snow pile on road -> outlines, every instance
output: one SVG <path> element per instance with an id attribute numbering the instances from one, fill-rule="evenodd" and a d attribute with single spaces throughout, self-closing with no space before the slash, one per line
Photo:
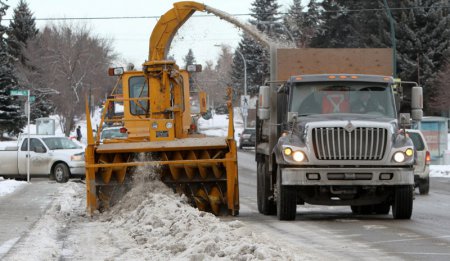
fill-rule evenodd
<path id="1" fill-rule="evenodd" d="M 147 177 L 144 182 L 142 178 L 120 201 L 107 212 L 95 214 L 92 218 L 87 216 L 85 210 L 85 184 L 70 182 L 62 185 L 51 207 L 27 235 L 4 260 L 174 260 L 305 260 L 300 251 L 272 240 L 267 236 L 250 231 L 242 222 L 227 217 L 222 220 L 209 213 L 202 212 L 188 205 L 186 197 L 175 194 L 161 182 Z"/>
<path id="2" fill-rule="evenodd" d="M 279 260 L 298 260 L 301 256 L 296 256 L 294 251 L 289 251 L 261 235 L 255 234 L 247 228 L 239 221 L 223 222 L 212 214 L 199 211 L 188 205 L 185 197 L 176 195 L 160 181 L 155 181 L 141 183 L 128 193 L 118 205 L 113 208 L 111 212 L 105 214 L 100 218 L 104 221 L 110 221 L 109 226 L 113 228 L 118 227 L 129 231 L 129 237 L 134 239 L 143 255 L 157 260 L 166 259 L 207 260 L 223 258 L 235 260 L 252 260 L 256 259 Z"/>
<path id="3" fill-rule="evenodd" d="M 449 178 L 450 176 L 450 165 L 430 165 L 430 177 L 445 177 Z"/>

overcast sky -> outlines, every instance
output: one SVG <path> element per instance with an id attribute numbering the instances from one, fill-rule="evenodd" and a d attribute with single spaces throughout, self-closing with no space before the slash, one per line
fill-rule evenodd
<path id="1" fill-rule="evenodd" d="M 109 0 L 27 0 L 35 18 L 39 19 L 46 18 L 63 18 L 120 17 L 150 16 L 159 17 L 172 7 L 174 0 L 129 0 L 125 1 Z M 171 52 L 179 64 L 184 65 L 183 58 L 187 53 L 189 48 L 192 48 L 198 63 L 203 63 L 208 60 L 215 61 L 220 50 L 213 45 L 224 44 L 236 47 L 240 39 L 241 31 L 219 18 L 210 16 L 204 17 L 205 13 L 198 12 L 181 27 L 172 44 Z M 72 23 L 86 23 L 92 31 L 100 37 L 113 40 L 113 46 L 116 52 L 125 59 L 125 62 L 133 62 L 138 68 L 148 56 L 148 42 L 151 32 L 157 21 L 156 17 L 140 19 L 76 20 Z M 253 0 L 205 0 L 200 2 L 231 14 L 249 14 Z M 5 18 L 12 18 L 12 12 L 20 0 L 5 0 L 10 7 Z M 293 0 L 279 0 L 278 2 L 282 7 L 281 11 L 285 11 Z M 49 21 L 41 21 L 36 21 L 38 28 L 42 28 Z M 238 16 L 239 21 L 247 21 L 250 17 L 248 16 Z"/>

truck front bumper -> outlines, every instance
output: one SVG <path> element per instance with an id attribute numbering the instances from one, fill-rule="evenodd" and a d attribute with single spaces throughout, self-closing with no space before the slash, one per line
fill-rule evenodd
<path id="1" fill-rule="evenodd" d="M 414 185 L 414 176 L 412 168 L 282 168 L 282 184 L 285 185 L 319 186 L 334 185 L 347 185 L 351 186 L 355 185 L 366 186 L 389 185 Z"/>

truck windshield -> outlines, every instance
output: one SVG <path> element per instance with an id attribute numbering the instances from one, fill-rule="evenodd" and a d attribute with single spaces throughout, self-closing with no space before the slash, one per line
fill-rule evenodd
<path id="1" fill-rule="evenodd" d="M 82 148 L 82 147 L 78 145 L 71 140 L 67 138 L 63 137 L 54 137 L 50 138 L 41 138 L 50 150 L 70 149 L 78 149 Z"/>
<path id="2" fill-rule="evenodd" d="M 369 114 L 378 115 L 395 118 L 396 114 L 393 93 L 389 85 L 381 83 L 365 83 L 343 82 L 337 83 L 298 83 L 294 85 L 291 91 L 290 106 L 290 111 L 298 112 L 299 116 L 305 116 L 313 114 L 337 114 L 342 113 Z"/>

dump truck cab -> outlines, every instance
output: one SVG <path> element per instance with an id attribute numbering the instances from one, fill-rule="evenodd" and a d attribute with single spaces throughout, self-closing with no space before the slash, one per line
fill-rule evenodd
<path id="1" fill-rule="evenodd" d="M 404 99 L 403 89 L 397 80 L 390 76 L 342 72 L 338 73 L 308 74 L 290 76 L 286 81 L 271 82 L 270 85 L 260 87 L 256 133 L 257 188 L 258 208 L 262 214 L 277 214 L 280 220 L 295 220 L 297 205 L 307 204 L 350 206 L 353 214 L 388 214 L 391 207 L 395 219 L 409 219 L 412 213 L 414 181 L 414 150 L 413 143 L 404 130 L 410 123 L 409 114 L 398 114 L 397 108 L 400 101 Z M 366 65 L 357 66 L 357 60 L 368 61 L 373 50 L 367 50 L 367 54 L 357 57 L 346 50 L 333 49 L 329 50 L 312 50 L 320 56 L 325 52 L 341 55 L 338 60 L 347 62 L 342 69 L 350 71 L 367 71 Z M 422 104 L 422 88 L 415 86 L 412 90 L 411 106 L 414 120 L 420 120 Z M 298 63 L 302 70 L 329 70 L 338 71 L 342 68 L 327 68 L 325 63 L 322 67 L 315 67 L 319 62 L 301 59 Z M 298 57 L 310 55 L 307 50 L 291 50 L 291 57 L 299 53 Z M 283 60 L 278 65 L 286 66 L 278 68 L 293 68 Z M 374 62 L 378 61 L 377 56 L 371 56 Z"/>

